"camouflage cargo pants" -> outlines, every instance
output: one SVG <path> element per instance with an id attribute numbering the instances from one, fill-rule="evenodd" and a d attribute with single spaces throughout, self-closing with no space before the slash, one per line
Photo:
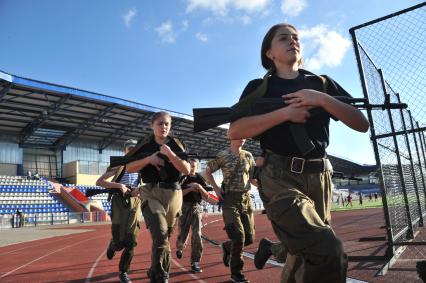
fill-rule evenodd
<path id="1" fill-rule="evenodd" d="M 222 213 L 226 232 L 230 241 L 224 242 L 224 248 L 231 252 L 231 259 L 230 266 L 231 274 L 239 273 L 242 271 L 244 264 L 242 252 L 243 252 L 243 247 L 254 243 L 255 231 L 254 219 L 250 195 L 248 192 L 243 193 L 239 192 L 227 192 L 225 195 L 222 209 Z"/>
<path id="2" fill-rule="evenodd" d="M 286 169 L 281 157 L 268 152 L 260 177 L 262 185 L 262 196 L 268 216 L 272 224 L 275 233 L 283 245 L 288 248 L 289 254 L 281 276 L 281 282 L 314 283 L 335 283 L 346 282 L 347 257 L 343 250 L 343 245 L 329 225 L 330 221 L 330 203 L 331 191 L 333 186 L 331 177 L 332 173 L 331 165 L 326 167 L 323 172 L 313 173 L 293 173 Z"/>
<path id="3" fill-rule="evenodd" d="M 112 199 L 112 227 L 111 225 L 112 238 L 110 242 L 110 246 L 115 252 L 124 249 L 121 255 L 119 266 L 119 271 L 127 272 L 134 254 L 134 249 L 137 244 L 137 237 L 139 234 L 140 229 L 139 222 L 141 218 L 141 200 L 137 197 L 125 198 L 116 194 Z"/>
<path id="4" fill-rule="evenodd" d="M 150 273 L 158 281 L 168 278 L 171 265 L 171 252 L 169 238 L 173 231 L 175 226 L 177 217 L 180 215 L 182 204 L 182 190 L 174 190 L 155 187 L 150 189 L 144 188 L 141 189 L 141 196 L 144 200 L 142 207 L 142 212 L 146 224 L 151 234 L 152 242 L 151 262 Z"/>
<path id="5" fill-rule="evenodd" d="M 182 209 L 182 214 L 179 218 L 179 232 L 176 243 L 176 248 L 179 250 L 184 250 L 186 247 L 188 237 L 190 228 L 192 228 L 191 245 L 191 263 L 196 262 L 200 262 L 202 255 L 203 250 L 202 237 L 201 231 L 202 221 L 201 223 L 203 213 L 202 208 L 198 203 L 183 202 Z"/>

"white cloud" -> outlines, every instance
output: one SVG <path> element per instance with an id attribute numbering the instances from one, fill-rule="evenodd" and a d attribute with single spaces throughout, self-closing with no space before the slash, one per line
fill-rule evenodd
<path id="1" fill-rule="evenodd" d="M 286 15 L 294 17 L 298 16 L 303 9 L 307 6 L 307 4 L 306 0 L 283 0 L 281 4 L 281 11 L 282 11 L 284 15 Z"/>
<path id="2" fill-rule="evenodd" d="M 132 22 L 134 18 L 137 14 L 137 13 L 136 9 L 130 9 L 127 13 L 122 16 L 123 19 L 126 26 L 127 27 L 129 28 L 130 27 Z"/>
<path id="3" fill-rule="evenodd" d="M 163 22 L 160 26 L 156 27 L 155 30 L 159 36 L 162 41 L 166 43 L 174 43 L 176 40 L 176 35 L 173 29 L 173 25 L 171 21 L 166 21 L 168 22 Z"/>
<path id="4" fill-rule="evenodd" d="M 208 40 L 208 39 L 207 35 L 200 32 L 199 32 L 195 34 L 196 38 L 202 42 L 207 42 Z"/>
<path id="5" fill-rule="evenodd" d="M 189 25 L 189 21 L 187 20 L 183 20 L 182 23 L 182 30 L 184 31 L 188 29 Z"/>
<path id="6" fill-rule="evenodd" d="M 231 9 L 241 10 L 247 12 L 257 12 L 262 10 L 266 7 L 270 0 L 187 0 L 188 5 L 187 6 L 187 12 L 191 12 L 195 10 L 200 9 L 208 10 L 219 16 L 226 16 Z"/>
<path id="7" fill-rule="evenodd" d="M 250 24 L 252 21 L 251 17 L 250 17 L 246 15 L 242 16 L 241 15 L 240 19 L 243 24 L 246 25 Z"/>
<path id="8" fill-rule="evenodd" d="M 318 70 L 323 66 L 332 67 L 336 67 L 340 65 L 348 49 L 351 45 L 351 41 L 336 31 L 330 29 L 325 25 L 321 24 L 308 29 L 304 29 L 299 31 L 304 46 L 306 46 L 305 50 L 309 49 L 309 52 L 303 52 L 306 53 L 314 53 L 305 59 L 305 63 L 304 63 L 307 69 L 312 70 Z"/>

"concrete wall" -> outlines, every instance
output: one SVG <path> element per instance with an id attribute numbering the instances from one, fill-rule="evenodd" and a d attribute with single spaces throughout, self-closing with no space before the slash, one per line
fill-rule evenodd
<path id="1" fill-rule="evenodd" d="M 17 165 L 15 164 L 0 163 L 0 175 L 15 176 L 17 175 Z"/>

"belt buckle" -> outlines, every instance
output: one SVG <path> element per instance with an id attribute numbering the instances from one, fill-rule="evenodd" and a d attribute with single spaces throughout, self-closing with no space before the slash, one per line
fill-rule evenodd
<path id="1" fill-rule="evenodd" d="M 291 161 L 290 170 L 293 173 L 299 174 L 303 173 L 305 162 L 306 160 L 304 158 L 292 157 Z M 296 169 L 294 169 L 294 165 L 298 163 L 298 162 L 302 162 L 301 163 L 299 171 L 296 167 Z"/>

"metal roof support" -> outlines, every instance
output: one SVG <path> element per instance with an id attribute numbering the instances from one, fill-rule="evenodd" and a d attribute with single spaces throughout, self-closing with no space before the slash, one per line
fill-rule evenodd
<path id="1" fill-rule="evenodd" d="M 1 92 L 0 90 L 0 102 L 2 102 L 2 99 L 3 101 L 5 95 L 8 93 L 11 88 L 12 84 L 8 83 L 10 84 L 6 84 L 2 90 Z"/>
<path id="2" fill-rule="evenodd" d="M 66 134 L 53 145 L 57 149 L 61 148 L 62 149 L 63 149 L 68 145 L 71 143 L 81 135 L 86 132 L 89 128 L 95 124 L 104 117 L 113 109 L 117 106 L 117 104 L 113 104 L 108 107 L 102 110 L 98 113 L 89 118 L 84 122 L 77 126 L 73 131 Z"/>
<path id="3" fill-rule="evenodd" d="M 49 106 L 47 110 L 42 111 L 42 113 L 24 128 L 21 132 L 20 136 L 19 145 L 22 146 L 25 142 L 39 127 L 43 125 L 43 123 L 47 121 L 52 115 L 53 114 L 58 111 L 61 107 L 71 96 L 72 95 L 68 94 L 67 95 L 63 97 L 57 102 Z"/>
<path id="4" fill-rule="evenodd" d="M 121 138 L 121 137 L 127 133 L 132 132 L 138 127 L 140 127 L 140 124 L 144 122 L 144 121 L 148 119 L 148 115 L 142 115 L 142 116 L 134 120 L 127 126 L 122 128 L 118 128 L 114 133 L 112 133 L 107 137 L 101 141 L 99 149 L 99 153 L 102 153 L 103 150 L 109 146 L 115 141 L 116 141 Z"/>

